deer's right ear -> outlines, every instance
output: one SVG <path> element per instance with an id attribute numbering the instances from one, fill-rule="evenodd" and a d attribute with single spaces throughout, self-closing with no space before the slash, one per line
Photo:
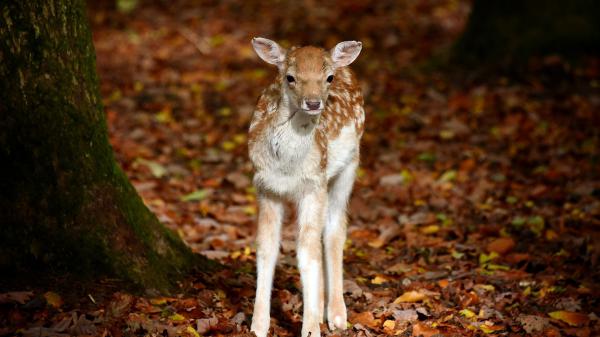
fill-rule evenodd
<path id="1" fill-rule="evenodd" d="M 285 50 L 279 46 L 276 42 L 268 39 L 259 37 L 252 38 L 252 44 L 254 49 L 260 58 L 267 62 L 267 63 L 276 65 L 281 68 L 285 59 Z"/>

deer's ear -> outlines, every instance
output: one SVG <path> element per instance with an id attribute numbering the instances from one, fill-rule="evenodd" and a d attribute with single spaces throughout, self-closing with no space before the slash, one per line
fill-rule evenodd
<path id="1" fill-rule="evenodd" d="M 275 42 L 265 38 L 257 37 L 252 39 L 252 44 L 254 49 L 260 58 L 267 62 L 267 63 L 276 65 L 281 68 L 285 59 L 286 51 L 282 48 Z"/>
<path id="2" fill-rule="evenodd" d="M 358 56 L 362 48 L 362 43 L 358 41 L 345 41 L 337 44 L 331 51 L 331 55 L 335 68 L 346 66 L 352 63 Z"/>

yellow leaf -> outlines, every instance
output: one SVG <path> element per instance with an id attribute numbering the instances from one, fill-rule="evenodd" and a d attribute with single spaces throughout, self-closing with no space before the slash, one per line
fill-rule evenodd
<path id="1" fill-rule="evenodd" d="M 379 285 L 383 284 L 388 282 L 389 281 L 385 278 L 378 275 L 379 276 L 375 276 L 371 281 L 372 284 Z"/>
<path id="2" fill-rule="evenodd" d="M 177 313 L 176 313 L 172 315 L 168 318 L 172 321 L 181 321 L 185 320 L 185 317 Z"/>
<path id="3" fill-rule="evenodd" d="M 369 246 L 373 248 L 382 248 L 385 243 L 384 241 L 379 238 L 378 238 L 374 240 L 373 240 L 368 243 Z"/>
<path id="4" fill-rule="evenodd" d="M 62 300 L 61 296 L 54 292 L 49 291 L 44 294 L 44 297 L 49 305 L 55 308 L 60 308 L 63 304 L 63 300 Z"/>
<path id="5" fill-rule="evenodd" d="M 188 326 L 186 329 L 187 332 L 191 334 L 195 337 L 200 337 L 199 333 L 191 326 Z"/>
<path id="6" fill-rule="evenodd" d="M 547 230 L 545 234 L 545 238 L 550 241 L 558 238 L 558 235 L 554 230 L 550 229 L 548 230 Z"/>
<path id="7" fill-rule="evenodd" d="M 481 265 L 483 265 L 489 262 L 498 257 L 499 257 L 499 254 L 495 252 L 492 251 L 489 255 L 487 254 L 481 253 L 479 259 L 480 266 Z"/>
<path id="8" fill-rule="evenodd" d="M 246 135 L 244 134 L 237 134 L 233 136 L 233 141 L 238 144 L 242 144 L 246 142 Z"/>
<path id="9" fill-rule="evenodd" d="M 566 311 L 555 311 L 548 314 L 551 318 L 555 319 L 560 320 L 572 326 L 576 326 L 585 324 L 589 321 L 589 317 L 584 314 Z"/>
<path id="10" fill-rule="evenodd" d="M 455 134 L 452 130 L 441 130 L 439 133 L 440 138 L 446 140 L 448 140 L 454 138 Z"/>
<path id="11" fill-rule="evenodd" d="M 244 213 L 248 215 L 255 215 L 257 212 L 257 210 L 255 206 L 249 205 L 250 206 L 245 206 L 243 209 Z"/>
<path id="12" fill-rule="evenodd" d="M 421 199 L 418 199 L 414 201 L 414 205 L 417 206 L 422 206 L 426 205 L 426 202 L 425 201 Z"/>
<path id="13" fill-rule="evenodd" d="M 389 331 L 393 331 L 395 328 L 395 321 L 393 320 L 386 320 L 383 324 L 383 329 Z"/>
<path id="14" fill-rule="evenodd" d="M 167 304 L 168 301 L 167 298 L 163 297 L 159 298 L 155 298 L 150 300 L 150 302 L 151 304 L 160 306 L 161 305 Z"/>
<path id="15" fill-rule="evenodd" d="M 476 316 L 476 314 L 472 311 L 468 309 L 464 309 L 459 312 L 459 313 L 465 317 L 467 318 L 471 318 Z"/>
<path id="16" fill-rule="evenodd" d="M 173 120 L 172 114 L 172 110 L 170 106 L 167 106 L 155 115 L 155 120 L 160 123 L 165 123 L 172 122 Z"/>
<path id="17" fill-rule="evenodd" d="M 427 235 L 429 234 L 433 234 L 439 231 L 440 229 L 441 228 L 437 225 L 431 225 L 421 228 L 420 232 Z"/>
<path id="18" fill-rule="evenodd" d="M 393 304 L 418 302 L 424 300 L 427 296 L 424 294 L 417 291 L 409 291 L 404 293 L 400 296 L 392 303 L 395 303 Z"/>
<path id="19" fill-rule="evenodd" d="M 222 148 L 226 151 L 231 151 L 236 148 L 237 144 L 234 142 L 230 141 L 226 141 L 221 144 Z"/>
<path id="20" fill-rule="evenodd" d="M 493 285 L 485 284 L 476 284 L 474 287 L 478 289 L 482 289 L 486 291 L 493 292 L 495 291 L 495 287 Z"/>
<path id="21" fill-rule="evenodd" d="M 487 334 L 491 334 L 496 332 L 504 330 L 504 327 L 491 324 L 481 324 L 479 327 L 481 331 L 482 331 Z"/>

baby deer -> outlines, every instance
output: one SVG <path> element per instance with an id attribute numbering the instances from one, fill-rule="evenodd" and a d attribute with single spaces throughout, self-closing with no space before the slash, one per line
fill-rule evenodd
<path id="1" fill-rule="evenodd" d="M 310 46 L 285 50 L 275 42 L 264 38 L 254 38 L 251 43 L 261 59 L 278 67 L 279 71 L 276 81 L 263 91 L 254 113 L 249 130 L 249 155 L 255 169 L 254 184 L 257 190 L 259 208 L 257 242 L 257 288 L 251 330 L 259 337 L 266 337 L 270 321 L 270 300 L 274 271 L 280 244 L 280 235 L 285 199 L 297 204 L 299 232 L 297 246 L 297 257 L 303 291 L 303 315 L 302 336 L 321 337 L 319 324 L 323 322 L 326 296 L 326 315 L 329 329 L 345 329 L 347 316 L 343 295 L 343 249 L 346 237 L 346 207 L 352 188 L 359 159 L 359 143 L 364 127 L 363 98 L 355 76 L 347 66 L 356 59 L 362 48 L 361 42 L 349 41 L 339 43 L 330 51 Z"/>

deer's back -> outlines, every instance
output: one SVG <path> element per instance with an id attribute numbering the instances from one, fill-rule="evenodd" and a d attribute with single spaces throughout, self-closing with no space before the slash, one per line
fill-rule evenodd
<path id="1" fill-rule="evenodd" d="M 364 131 L 364 125 L 365 115 L 363 105 L 363 97 L 357 80 L 349 68 L 343 67 L 336 72 L 335 79 L 331 87 L 325 110 L 321 116 L 316 135 L 316 141 L 323 154 L 321 166 L 327 171 L 327 180 L 334 176 L 347 165 L 354 160 L 358 160 L 360 139 Z"/>

